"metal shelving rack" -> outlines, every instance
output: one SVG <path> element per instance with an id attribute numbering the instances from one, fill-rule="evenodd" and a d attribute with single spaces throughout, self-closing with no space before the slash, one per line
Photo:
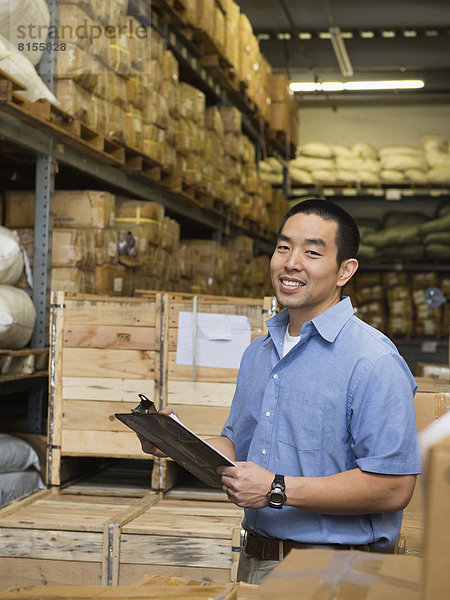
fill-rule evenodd
<path id="1" fill-rule="evenodd" d="M 130 175 L 120 169 L 108 165 L 68 145 L 55 142 L 51 137 L 4 113 L 0 113 L 0 137 L 34 154 L 36 158 L 35 177 L 35 234 L 33 280 L 33 300 L 37 314 L 36 325 L 31 342 L 32 350 L 48 347 L 48 327 L 49 323 L 51 251 L 52 229 L 50 214 L 55 181 L 56 165 L 65 165 L 84 175 L 92 177 L 128 194 L 147 200 L 161 203 L 175 216 L 180 216 L 209 228 L 213 239 L 220 240 L 223 235 L 249 234 L 247 230 L 230 223 L 225 217 L 193 205 L 188 206 L 162 187 L 137 174 Z M 220 105 L 236 105 L 243 111 L 243 129 L 257 144 L 259 139 L 257 124 L 245 111 L 245 105 L 239 102 L 239 96 L 231 98 L 193 56 L 186 42 L 171 28 L 158 20 L 158 16 L 154 13 L 148 16 L 148 24 L 158 29 L 163 35 L 167 46 L 184 66 L 192 71 L 196 84 Z M 29 389 L 28 412 L 28 430 L 32 433 L 41 433 L 44 417 L 46 388 L 35 381 L 27 387 L 21 379 L 16 382 L 9 382 L 4 391 L 9 394 Z M 54 87 L 55 53 L 45 52 L 38 66 L 38 70 L 44 82 L 52 91 Z M 255 234 L 250 234 L 254 238 L 256 251 L 269 254 L 272 250 L 271 243 Z M 52 26 L 59 23 L 59 0 L 46 0 L 50 11 Z M 150 8 L 149 3 L 130 0 L 131 13 L 138 5 Z M 281 156 L 280 148 L 270 147 L 271 151 Z"/>

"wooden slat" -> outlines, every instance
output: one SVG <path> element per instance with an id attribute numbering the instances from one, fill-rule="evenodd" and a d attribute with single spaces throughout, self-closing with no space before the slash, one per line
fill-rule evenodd
<path id="1" fill-rule="evenodd" d="M 126 585 L 132 584 L 140 578 L 144 576 L 155 575 L 160 576 L 162 571 L 167 576 L 186 578 L 188 580 L 199 580 L 208 579 L 215 582 L 226 582 L 230 581 L 230 569 L 216 568 L 193 567 L 174 565 L 166 565 L 162 568 L 157 564 L 138 564 L 122 564 L 119 572 L 119 584 Z"/>
<path id="2" fill-rule="evenodd" d="M 62 448 L 62 454 L 69 456 L 86 456 L 109 457 L 150 459 L 150 456 L 143 453 L 138 439 L 135 433 L 131 431 L 118 432 L 110 431 L 90 431 L 70 430 L 66 429 L 63 433 Z"/>
<path id="3" fill-rule="evenodd" d="M 154 379 L 155 373 L 155 351 L 121 350 L 73 348 L 65 348 L 63 354 L 63 376 L 79 376 L 81 373 L 87 377 L 95 377 L 116 378 L 122 375 L 130 378 Z"/>
<path id="4" fill-rule="evenodd" d="M 79 560 L 89 562 L 101 562 L 102 556 L 102 533 L 85 532 L 79 533 L 72 531 L 44 530 L 9 528 L 1 528 L 0 533 L 0 557 L 15 557 L 38 558 L 50 560 Z"/>
<path id="5" fill-rule="evenodd" d="M 81 323 L 92 325 L 107 325 L 138 326 L 151 327 L 155 325 L 155 305 L 154 298 L 147 300 L 136 298 L 117 298 L 111 297 L 103 298 L 96 296 L 87 297 L 85 296 L 78 296 L 74 298 L 66 298 L 66 324 Z"/>
<path id="6" fill-rule="evenodd" d="M 47 432 L 48 442 L 47 465 L 47 485 L 60 485 L 61 456 L 62 416 L 63 397 L 62 394 L 62 382 L 63 362 L 62 343 L 64 327 L 64 311 L 65 293 L 62 291 L 51 293 L 52 303 L 52 307 L 50 313 L 50 340 L 51 346 L 49 356 L 50 388 L 49 391 L 49 410 Z"/>
<path id="7" fill-rule="evenodd" d="M 82 430 L 93 431 L 126 432 L 130 431 L 128 427 L 114 417 L 114 413 L 129 413 L 136 405 L 136 401 L 132 402 L 103 402 L 76 400 L 66 400 L 64 403 L 63 430 Z"/>
<path id="8" fill-rule="evenodd" d="M 121 563 L 163 565 L 173 565 L 231 569 L 231 544 L 229 539 L 214 539 L 192 535 L 185 537 L 170 535 L 153 535 L 127 534 L 122 531 L 121 542 L 122 547 L 121 556 Z"/>
<path id="9" fill-rule="evenodd" d="M 12 586 L 25 585 L 43 585 L 50 586 L 60 584 L 76 584 L 82 581 L 87 585 L 100 585 L 101 581 L 101 564 L 68 560 L 63 561 L 27 558 L 15 556 L 8 558 L 0 558 L 0 590 L 6 589 Z"/>
<path id="10" fill-rule="evenodd" d="M 0 596 L 0 600 L 92 600 L 96 599 L 109 600 L 178 600 L 182 598 L 188 600 L 211 600 L 215 598 L 222 600 L 237 600 L 237 593 L 233 583 L 211 583 L 207 585 L 200 582 L 194 585 L 186 581 L 181 581 L 176 587 L 164 585 L 151 584 L 140 586 L 112 586 L 107 587 L 87 585 L 62 585 L 49 587 L 45 586 L 20 586 L 13 590 L 9 590 Z"/>
<path id="11" fill-rule="evenodd" d="M 64 347 L 105 348 L 135 350 L 154 350 L 155 346 L 155 327 L 134 326 L 79 324 L 73 324 L 66 327 L 64 333 Z"/>
<path id="12" fill-rule="evenodd" d="M 80 374 L 75 377 L 63 377 L 63 396 L 65 401 L 70 400 L 82 400 L 111 401 L 112 399 L 122 402 L 133 401 L 136 407 L 139 403 L 138 393 L 143 393 L 152 401 L 154 397 L 154 381 L 151 379 L 142 380 L 138 379 L 90 377 L 85 377 Z"/>
<path id="13" fill-rule="evenodd" d="M 51 496 L 29 505 L 21 510 L 6 516 L 0 519 L 0 529 L 10 528 L 14 527 L 20 529 L 53 529 L 82 532 L 87 531 L 102 532 L 105 519 L 113 520 L 115 516 L 137 503 L 135 498 L 115 498 L 111 499 L 102 497 L 101 499 L 91 497 L 87 498 L 79 496 L 59 496 L 52 499 Z M 77 498 L 76 502 L 70 498 Z"/>
<path id="14" fill-rule="evenodd" d="M 201 381 L 216 382 L 235 383 L 237 379 L 238 369 L 232 369 L 212 367 L 208 367 L 196 366 L 196 380 Z M 176 352 L 169 352 L 168 362 L 169 380 L 189 381 L 193 380 L 192 366 L 188 365 L 176 365 Z"/>
<path id="15" fill-rule="evenodd" d="M 167 405 L 167 392 L 168 374 L 167 370 L 168 352 L 169 343 L 168 342 L 168 299 L 166 294 L 160 294 L 156 300 L 156 331 L 158 331 L 157 340 L 155 346 L 158 351 L 155 360 L 155 404 L 158 409 L 161 409 Z"/>
<path id="16" fill-rule="evenodd" d="M 201 437 L 210 436 L 219 436 L 229 414 L 229 407 L 213 406 L 201 406 L 192 405 L 186 406 L 181 404 L 176 406 L 176 413 L 185 425 Z"/>
<path id="17" fill-rule="evenodd" d="M 31 492 L 25 496 L 16 499 L 5 505 L 0 508 L 0 526 L 3 521 L 7 515 L 15 514 L 19 511 L 40 499 L 49 495 L 50 494 L 49 490 L 40 490 Z"/>
<path id="18" fill-rule="evenodd" d="M 230 407 L 235 389 L 235 383 L 199 382 L 170 380 L 168 383 L 168 404 L 176 406 L 180 404 L 187 405 L 219 406 Z"/>

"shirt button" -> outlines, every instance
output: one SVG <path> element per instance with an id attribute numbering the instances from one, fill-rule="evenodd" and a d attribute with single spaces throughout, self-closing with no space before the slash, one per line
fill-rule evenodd
<path id="1" fill-rule="evenodd" d="M 263 456 L 264 454 L 265 456 L 267 452 L 264 448 L 262 451 Z"/>
<path id="2" fill-rule="evenodd" d="M 278 374 L 275 373 L 273 376 L 274 379 L 277 379 L 278 378 Z"/>
<path id="3" fill-rule="evenodd" d="M 264 414 L 268 417 L 271 415 L 270 411 L 268 411 Z"/>

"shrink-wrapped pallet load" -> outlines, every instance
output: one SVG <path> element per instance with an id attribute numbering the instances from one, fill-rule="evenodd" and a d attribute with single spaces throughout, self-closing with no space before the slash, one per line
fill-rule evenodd
<path id="1" fill-rule="evenodd" d="M 22 252 L 17 234 L 16 234 L 5 227 L 0 226 L 0 284 L 14 285 L 19 279 L 22 273 L 24 266 L 24 261 Z"/>
<path id="2" fill-rule="evenodd" d="M 13 286 L 0 284 L 0 348 L 17 349 L 25 347 L 31 338 L 35 324 L 36 316 L 36 312 L 32 300 L 26 292 Z"/>

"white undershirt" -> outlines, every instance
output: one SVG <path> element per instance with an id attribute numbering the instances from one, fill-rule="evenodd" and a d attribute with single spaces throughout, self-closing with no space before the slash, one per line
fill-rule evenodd
<path id="1" fill-rule="evenodd" d="M 283 357 L 299 342 L 300 338 L 300 336 L 293 336 L 289 335 L 288 327 L 287 325 L 284 339 L 283 350 Z"/>

